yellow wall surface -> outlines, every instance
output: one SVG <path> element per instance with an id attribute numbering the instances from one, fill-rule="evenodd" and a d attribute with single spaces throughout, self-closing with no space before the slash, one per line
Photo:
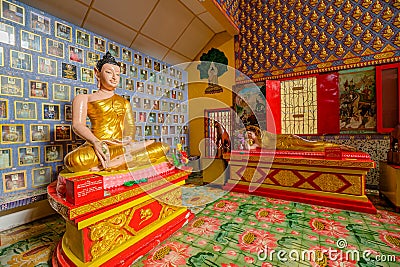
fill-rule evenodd
<path id="1" fill-rule="evenodd" d="M 204 109 L 211 109 L 232 107 L 232 88 L 235 83 L 234 58 L 234 41 L 233 36 L 225 32 L 214 35 L 215 36 L 199 55 L 198 59 L 187 67 L 188 75 L 189 121 L 190 154 L 193 155 L 201 156 L 203 150 L 204 128 Z M 218 79 L 218 84 L 223 87 L 223 92 L 214 94 L 205 94 L 205 90 L 208 85 L 208 79 L 200 79 L 200 73 L 197 67 L 200 62 L 200 57 L 203 53 L 207 53 L 211 48 L 215 48 L 223 52 L 228 59 L 228 71 L 221 75 Z"/>

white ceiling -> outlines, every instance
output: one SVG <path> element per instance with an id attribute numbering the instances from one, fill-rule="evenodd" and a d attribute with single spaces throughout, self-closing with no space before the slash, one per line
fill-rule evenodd
<path id="1" fill-rule="evenodd" d="M 177 64 L 195 60 L 215 34 L 226 31 L 221 23 L 221 18 L 216 19 L 206 8 L 199 0 L 62 0 L 19 0 L 22 2 L 83 28 L 108 38 L 123 45 L 144 53 L 171 64 Z"/>

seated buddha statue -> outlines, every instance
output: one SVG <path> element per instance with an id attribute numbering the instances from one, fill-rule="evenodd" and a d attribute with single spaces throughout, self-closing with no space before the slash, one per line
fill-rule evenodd
<path id="1" fill-rule="evenodd" d="M 319 151 L 323 152 L 327 148 L 336 147 L 340 148 L 345 151 L 356 151 L 357 149 L 350 146 L 327 142 L 319 141 L 312 141 L 306 140 L 296 135 L 290 134 L 274 134 L 267 131 L 262 131 L 256 126 L 250 125 L 246 127 L 246 134 L 250 149 L 263 148 L 267 149 L 286 150 L 309 151 L 316 152 L 314 151 Z"/>
<path id="2" fill-rule="evenodd" d="M 79 94 L 74 98 L 72 106 L 72 127 L 75 133 L 87 141 L 64 157 L 64 163 L 67 170 L 71 172 L 89 171 L 112 170 L 121 170 L 158 162 L 167 161 L 166 154 L 169 149 L 168 145 L 150 140 L 138 142 L 134 140 L 136 128 L 132 109 L 129 101 L 114 93 L 120 81 L 120 66 L 113 56 L 108 51 L 97 63 L 94 69 L 98 89 L 95 93 L 89 94 Z M 91 128 L 87 128 L 86 121 L 88 116 L 90 120 Z"/>

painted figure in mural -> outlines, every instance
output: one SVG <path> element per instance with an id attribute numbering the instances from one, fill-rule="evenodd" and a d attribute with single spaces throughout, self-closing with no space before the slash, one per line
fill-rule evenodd
<path id="1" fill-rule="evenodd" d="M 289 150 L 312 151 L 324 151 L 325 148 L 332 147 L 338 147 L 346 151 L 356 151 L 356 148 L 349 146 L 345 145 L 341 145 L 333 143 L 318 141 L 309 141 L 302 138 L 298 136 L 291 134 L 274 134 L 267 131 L 261 131 L 259 127 L 251 125 L 246 127 L 247 139 L 249 144 L 249 148 L 252 149 L 260 148 L 282 150 Z"/>
<path id="2" fill-rule="evenodd" d="M 169 149 L 168 145 L 152 141 L 148 141 L 138 142 L 134 141 L 136 129 L 132 109 L 128 101 L 114 92 L 119 83 L 120 79 L 120 68 L 118 63 L 108 51 L 102 59 L 98 61 L 94 70 L 97 81 L 98 90 L 94 93 L 90 94 L 80 94 L 75 97 L 73 101 L 72 116 L 72 125 L 74 132 L 86 140 L 86 143 L 66 155 L 64 159 L 65 166 L 70 172 L 108 170 L 118 170 L 161 161 L 166 161 L 166 153 Z M 91 124 L 91 130 L 86 125 L 86 117 L 89 117 Z"/>
<path id="3" fill-rule="evenodd" d="M 208 83 L 210 86 L 217 85 L 218 85 L 218 71 L 217 67 L 216 67 L 214 62 L 211 62 L 210 66 L 208 70 Z"/>

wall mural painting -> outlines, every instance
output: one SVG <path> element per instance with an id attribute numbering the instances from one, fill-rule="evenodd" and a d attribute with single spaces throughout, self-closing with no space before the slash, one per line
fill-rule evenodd
<path id="1" fill-rule="evenodd" d="M 367 68 L 362 68 L 339 72 L 340 107 L 340 126 L 341 132 L 351 133 L 352 132 L 356 133 L 365 132 L 376 132 L 376 99 L 375 76 L 375 67 L 369 67 Z"/>

